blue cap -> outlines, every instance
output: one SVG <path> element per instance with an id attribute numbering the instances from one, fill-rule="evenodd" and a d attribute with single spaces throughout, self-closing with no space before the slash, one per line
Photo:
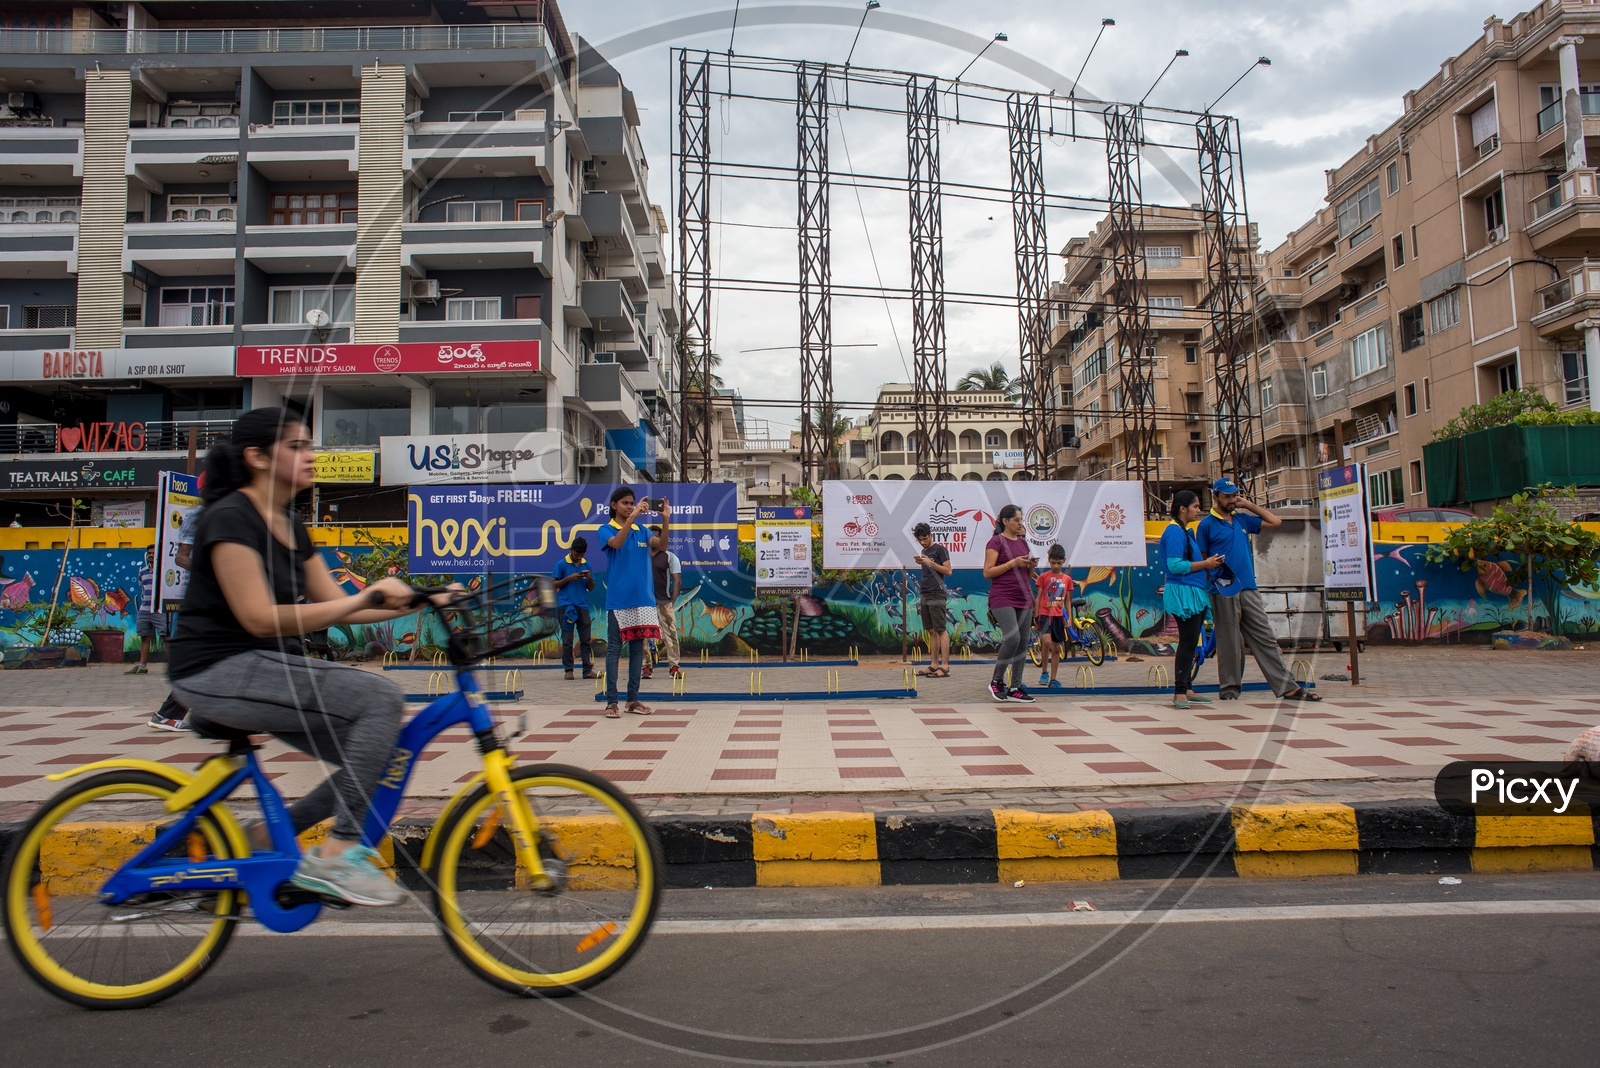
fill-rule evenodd
<path id="1" fill-rule="evenodd" d="M 1224 477 L 1218 479 L 1212 483 L 1211 489 L 1214 494 L 1237 494 L 1241 491 L 1238 486 L 1231 478 Z"/>

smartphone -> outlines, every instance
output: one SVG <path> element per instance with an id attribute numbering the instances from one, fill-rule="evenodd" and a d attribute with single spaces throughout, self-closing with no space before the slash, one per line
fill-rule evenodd
<path id="1" fill-rule="evenodd" d="M 645 498 L 641 504 L 646 512 L 660 514 L 665 506 L 665 502 L 664 498 Z"/>

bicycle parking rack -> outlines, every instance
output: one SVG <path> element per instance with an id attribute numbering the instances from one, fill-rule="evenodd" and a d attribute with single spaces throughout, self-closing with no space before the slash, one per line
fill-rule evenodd
<path id="1" fill-rule="evenodd" d="M 1147 669 L 1147 684 L 1160 689 L 1164 689 L 1170 686 L 1171 682 L 1170 675 L 1165 665 L 1157 662 Z"/>
<path id="2" fill-rule="evenodd" d="M 519 700 L 526 695 L 521 669 L 512 669 L 504 672 L 500 689 L 493 689 L 491 684 L 482 691 L 484 699 L 493 702 L 498 702 Z M 449 670 L 432 669 L 427 682 L 427 692 L 419 694 L 409 693 L 404 695 L 405 701 L 417 703 L 431 701 L 440 696 L 453 692 L 455 687 Z"/>
<path id="3" fill-rule="evenodd" d="M 1294 678 L 1297 683 L 1304 684 L 1309 683 L 1312 669 L 1310 662 L 1303 658 L 1295 658 L 1291 666 Z"/>

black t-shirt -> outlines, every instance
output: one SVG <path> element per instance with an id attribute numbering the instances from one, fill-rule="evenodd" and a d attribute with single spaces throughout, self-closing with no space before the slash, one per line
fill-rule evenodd
<path id="1" fill-rule="evenodd" d="M 668 601 L 671 585 L 669 552 L 663 550 L 652 554 L 651 562 L 654 591 L 655 596 L 658 602 Z"/>
<path id="2" fill-rule="evenodd" d="M 924 597 L 942 598 L 946 596 L 945 576 L 926 565 L 921 565 L 920 591 Z M 933 562 L 942 565 L 947 564 L 950 558 L 948 550 L 941 544 L 934 542 L 927 548 L 921 550 L 921 555 Z"/>
<path id="3" fill-rule="evenodd" d="M 232 612 L 216 578 L 211 551 L 220 541 L 241 544 L 261 555 L 275 605 L 296 604 L 304 593 L 304 567 L 314 550 L 305 527 L 291 516 L 295 545 L 293 550 L 275 538 L 252 501 L 237 491 L 204 508 L 195 529 L 190 575 L 175 633 L 170 642 L 169 678 L 184 678 L 239 653 L 259 649 L 301 652 L 299 637 L 254 637 L 241 625 Z"/>

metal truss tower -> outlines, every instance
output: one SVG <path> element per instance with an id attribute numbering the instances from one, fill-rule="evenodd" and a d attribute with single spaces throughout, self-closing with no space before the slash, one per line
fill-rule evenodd
<path id="1" fill-rule="evenodd" d="M 1027 440 L 1026 467 L 1036 480 L 1045 478 L 1051 427 L 1048 409 L 1052 391 L 1046 377 L 1046 358 L 1050 345 L 1049 304 L 1049 253 L 1046 231 L 1045 200 L 1038 96 L 1034 94 L 1013 93 L 1007 98 L 1018 311 L 1022 417 Z"/>
<path id="2" fill-rule="evenodd" d="M 682 327 L 678 341 L 680 407 L 682 430 L 680 441 L 680 470 L 685 481 L 695 481 L 690 472 L 690 457 L 697 455 L 700 466 L 699 481 L 710 482 L 713 476 L 713 369 L 711 329 L 711 155 L 710 132 L 711 66 L 708 54 L 691 63 L 687 53 L 680 53 L 678 77 L 678 181 L 677 218 L 679 242 L 678 277 Z"/>
<path id="3" fill-rule="evenodd" d="M 1256 473 L 1254 418 L 1249 378 L 1249 355 L 1255 348 L 1255 320 L 1249 304 L 1252 286 L 1251 231 L 1243 200 L 1243 180 L 1236 120 L 1206 113 L 1196 123 L 1202 210 L 1207 252 L 1207 287 L 1203 306 L 1210 310 L 1210 349 L 1214 370 L 1215 410 L 1215 446 L 1222 473 L 1233 477 L 1247 493 L 1253 493 Z"/>
<path id="4" fill-rule="evenodd" d="M 945 296 L 938 124 L 938 79 L 913 75 L 907 82 L 908 175 L 913 329 L 913 393 L 916 437 L 914 478 L 947 478 L 949 462 L 946 451 L 947 403 L 947 361 L 945 323 Z"/>
<path id="5" fill-rule="evenodd" d="M 815 490 L 832 469 L 828 449 L 832 435 L 817 420 L 836 421 L 838 416 L 833 406 L 831 307 L 831 227 L 829 209 L 828 77 L 826 67 L 802 63 L 797 73 L 797 163 L 800 335 L 801 462 L 803 483 Z"/>
<path id="6" fill-rule="evenodd" d="M 1143 481 L 1148 511 L 1161 499 L 1155 401 L 1155 356 L 1151 335 L 1144 244 L 1144 221 L 1140 154 L 1143 142 L 1143 118 L 1140 106 L 1118 104 L 1105 109 L 1110 211 L 1108 249 L 1112 276 L 1111 295 L 1117 320 L 1123 437 L 1127 479 Z"/>

